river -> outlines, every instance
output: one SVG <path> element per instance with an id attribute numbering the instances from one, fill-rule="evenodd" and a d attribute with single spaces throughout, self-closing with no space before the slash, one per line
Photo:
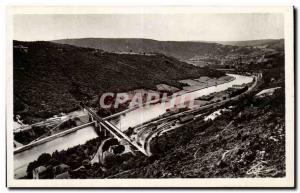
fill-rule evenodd
<path id="1" fill-rule="evenodd" d="M 14 155 L 14 164 L 15 178 L 23 177 L 26 173 L 27 165 L 31 162 L 37 159 L 41 153 L 52 153 L 57 150 L 58 151 L 64 150 L 79 144 L 83 144 L 88 140 L 98 137 L 94 130 L 92 126 L 88 126 L 77 131 L 64 136 L 42 144 L 36 146 L 23 152 Z M 158 104 L 153 104 L 146 107 L 141 107 L 123 114 L 116 118 L 114 118 L 111 122 L 123 131 L 129 127 L 133 127 L 155 118 L 165 113 L 168 107 L 169 106 L 161 103 L 156 103 Z M 214 86 L 183 94 L 187 100 L 192 100 L 201 96 L 210 94 L 210 93 L 223 91 L 232 86 L 235 85 L 247 84 L 253 81 L 253 77 L 231 74 L 226 74 L 235 78 L 233 81 Z M 180 98 L 176 97 L 167 102 L 171 103 Z"/>

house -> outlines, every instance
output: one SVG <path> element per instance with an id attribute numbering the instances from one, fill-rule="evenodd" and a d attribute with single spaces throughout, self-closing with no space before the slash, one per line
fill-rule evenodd
<path id="1" fill-rule="evenodd" d="M 234 85 L 231 87 L 238 89 L 243 89 L 248 85 L 244 84 L 241 84 L 243 85 Z"/>
<path id="2" fill-rule="evenodd" d="M 40 166 L 36 168 L 32 171 L 33 180 L 34 179 L 43 179 L 43 178 L 45 175 L 47 168 L 44 166 Z"/>
<path id="3" fill-rule="evenodd" d="M 56 175 L 69 171 L 70 167 L 70 166 L 67 165 L 62 163 L 63 164 L 61 164 L 57 166 L 53 167 L 53 173 Z"/>

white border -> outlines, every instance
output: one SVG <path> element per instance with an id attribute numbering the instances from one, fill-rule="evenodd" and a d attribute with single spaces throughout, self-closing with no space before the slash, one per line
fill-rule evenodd
<path id="1" fill-rule="evenodd" d="M 46 7 L 37 6 L 33 7 L 25 6 L 20 6 L 16 7 L 9 7 L 7 10 L 7 49 L 6 94 L 7 110 L 6 118 L 7 128 L 12 128 L 12 101 L 13 97 L 12 88 L 12 18 L 14 14 L 92 14 L 112 14 L 116 13 L 120 14 L 155 13 L 170 13 L 174 14 L 187 13 L 274 13 L 280 13 L 284 14 L 285 33 L 285 54 L 286 98 L 286 178 L 223 178 L 187 179 L 111 179 L 65 180 L 18 180 L 14 179 L 13 161 L 13 137 L 12 132 L 7 133 L 7 183 L 8 187 L 96 187 L 293 187 L 294 185 L 294 62 L 293 44 L 294 40 L 293 33 L 293 8 L 291 7 L 208 7 L 180 7 L 176 6 L 170 7 L 97 7 L 82 6 L 78 7 L 56 6 Z"/>

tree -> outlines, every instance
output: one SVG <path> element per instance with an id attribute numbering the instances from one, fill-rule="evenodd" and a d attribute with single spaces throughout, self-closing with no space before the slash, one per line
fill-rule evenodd
<path id="1" fill-rule="evenodd" d="M 39 166 L 44 165 L 50 161 L 51 157 L 51 155 L 47 153 L 44 153 L 40 155 L 37 161 L 37 162 Z"/>
<path id="2" fill-rule="evenodd" d="M 36 161 L 29 163 L 29 164 L 26 171 L 27 175 L 27 178 L 32 179 L 33 175 L 32 177 L 32 170 L 36 168 L 37 166 L 38 168 L 38 164 L 37 161 Z"/>

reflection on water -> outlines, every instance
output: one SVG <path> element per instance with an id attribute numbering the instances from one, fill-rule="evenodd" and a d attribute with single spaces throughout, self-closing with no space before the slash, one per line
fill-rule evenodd
<path id="1" fill-rule="evenodd" d="M 14 155 L 14 160 L 15 176 L 24 176 L 29 163 L 37 159 L 41 153 L 52 153 L 57 150 L 60 151 L 74 146 L 80 144 L 84 144 L 86 141 L 98 137 L 94 130 L 92 126 L 88 126 L 88 127 L 78 130 L 75 132 L 48 142 L 37 146 L 18 154 Z M 126 113 L 118 117 L 111 121 L 111 122 L 123 131 L 129 127 L 133 127 L 142 123 L 148 121 L 157 117 L 165 113 L 169 105 L 158 103 L 146 107 L 142 107 L 132 111 Z M 240 85 L 244 83 L 250 83 L 253 79 L 253 77 L 248 77 L 239 75 L 227 74 L 236 78 L 230 82 L 215 86 L 184 94 L 184 98 L 191 100 L 210 93 L 223 91 L 230 87 L 234 85 Z M 178 97 L 174 98 L 167 102 L 172 103 L 178 101 Z"/>

